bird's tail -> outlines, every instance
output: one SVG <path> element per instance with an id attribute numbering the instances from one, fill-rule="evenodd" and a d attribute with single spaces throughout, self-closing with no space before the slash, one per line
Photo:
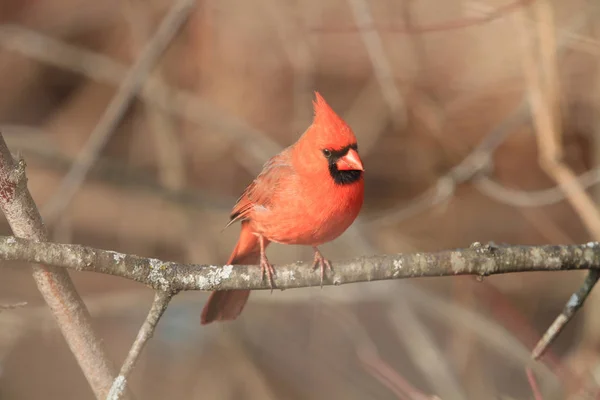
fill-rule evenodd
<path id="1" fill-rule="evenodd" d="M 222 291 L 214 291 L 210 296 L 202 311 L 201 318 L 201 324 L 207 324 L 215 321 L 224 320 L 233 320 L 237 318 L 242 311 L 250 295 L 250 290 L 226 290 Z M 239 239 L 227 263 L 230 265 L 251 265 L 258 264 L 260 260 L 260 251 L 259 238 L 254 234 L 250 228 L 249 222 L 243 221 Z M 265 248 L 269 242 L 265 240 Z"/>

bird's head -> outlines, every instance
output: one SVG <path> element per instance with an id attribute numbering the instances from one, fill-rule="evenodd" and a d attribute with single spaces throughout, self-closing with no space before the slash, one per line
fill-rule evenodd
<path id="1" fill-rule="evenodd" d="M 342 185 L 354 183 L 360 179 L 364 170 L 362 162 L 358 153 L 358 147 L 356 138 L 350 127 L 336 114 L 319 93 L 315 91 L 314 112 L 314 121 L 299 141 L 304 149 L 305 154 L 310 156 L 310 164 L 321 169 L 325 166 L 336 184 Z"/>

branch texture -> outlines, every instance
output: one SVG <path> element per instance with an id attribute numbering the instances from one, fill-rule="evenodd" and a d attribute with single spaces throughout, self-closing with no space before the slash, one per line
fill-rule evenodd
<path id="1" fill-rule="evenodd" d="M 144 323 L 140 329 L 136 338 L 125 360 L 117 378 L 114 381 L 109 394 L 106 400 L 118 400 L 122 399 L 126 389 L 129 376 L 136 364 L 143 349 L 148 341 L 152 336 L 160 319 L 166 310 L 169 303 L 172 297 L 171 293 L 157 291 L 152 306 Z"/>
<path id="2" fill-rule="evenodd" d="M 369 281 L 424 277 L 467 275 L 487 276 L 491 275 L 518 272 L 573 270 L 600 269 L 600 244 L 594 242 L 578 245 L 550 246 L 498 246 L 493 244 L 483 245 L 476 242 L 470 248 L 428 253 L 377 255 L 334 263 L 334 272 L 324 278 L 323 285 L 338 285 Z M 215 290 L 236 289 L 269 290 L 269 284 L 261 279 L 261 272 L 258 266 L 227 265 L 223 266 L 183 264 L 142 257 L 77 245 L 44 242 L 40 243 L 12 237 L 0 237 L 0 259 L 11 261 L 26 261 L 83 271 L 97 272 L 121 277 L 136 281 L 161 291 L 173 293 L 185 290 Z M 320 275 L 314 272 L 309 264 L 295 263 L 275 267 L 274 284 L 281 289 L 320 286 Z"/>
<path id="3" fill-rule="evenodd" d="M 108 392 L 115 374 L 106 350 L 93 330 L 89 313 L 66 271 L 39 265 L 33 265 L 33 273 L 38 289 L 51 310 L 67 343 L 78 362 L 85 376 L 97 398 L 104 398 Z M 0 135 L 0 207 L 4 213 L 14 235 L 38 241 L 44 241 L 48 239 L 46 230 L 38 210 L 27 187 L 24 161 L 15 162 L 1 134 Z"/>

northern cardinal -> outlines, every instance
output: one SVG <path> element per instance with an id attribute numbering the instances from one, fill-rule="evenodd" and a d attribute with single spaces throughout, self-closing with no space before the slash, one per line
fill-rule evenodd
<path id="1" fill-rule="evenodd" d="M 325 268 L 332 269 L 329 261 L 323 257 L 317 247 L 338 237 L 352 224 L 362 207 L 364 190 L 363 165 L 358 153 L 357 141 L 350 127 L 332 110 L 319 93 L 315 92 L 313 123 L 295 143 L 270 159 L 256 179 L 247 187 L 233 208 L 228 225 L 241 220 L 241 231 L 239 239 L 227 263 L 242 265 L 260 264 L 263 276 L 267 275 L 271 286 L 274 271 L 265 254 L 265 249 L 270 242 L 312 246 L 314 250 L 313 270 L 320 266 L 322 281 Z M 225 290 L 212 293 L 202 312 L 201 323 L 206 324 L 218 320 L 233 320 L 241 313 L 250 295 L 250 290 Z"/>

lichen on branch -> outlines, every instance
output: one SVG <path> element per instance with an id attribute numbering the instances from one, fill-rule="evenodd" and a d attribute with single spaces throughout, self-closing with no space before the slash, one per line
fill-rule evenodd
<path id="1" fill-rule="evenodd" d="M 475 243 L 468 248 L 437 252 L 364 256 L 351 260 L 333 262 L 334 271 L 325 277 L 323 285 L 336 285 L 381 280 L 427 277 L 465 275 L 485 276 L 519 272 L 600 269 L 600 245 L 596 242 L 577 245 L 513 246 Z M 261 278 L 260 267 L 253 265 L 220 266 L 210 265 L 185 264 L 126 254 L 77 245 L 33 241 L 11 237 L 0 237 L 0 259 L 10 261 L 25 261 L 77 270 L 108 274 L 136 281 L 161 291 L 174 293 L 186 290 L 205 290 L 246 289 L 257 290 L 270 289 L 269 284 Z M 294 263 L 275 267 L 274 284 L 281 289 L 320 286 L 320 275 L 314 272 L 309 264 Z"/>

